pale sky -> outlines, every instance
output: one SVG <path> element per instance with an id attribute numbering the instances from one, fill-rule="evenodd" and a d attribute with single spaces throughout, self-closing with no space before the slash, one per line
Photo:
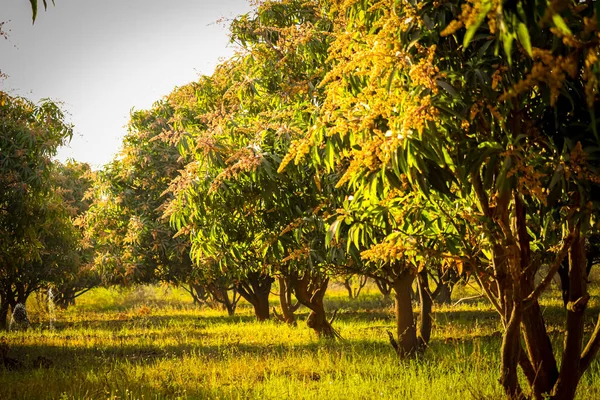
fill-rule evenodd
<path id="1" fill-rule="evenodd" d="M 10 77 L 0 84 L 0 89 L 35 101 L 46 97 L 62 102 L 75 128 L 75 134 L 69 146 L 59 150 L 58 159 L 74 158 L 98 168 L 110 161 L 119 150 L 131 109 L 145 109 L 177 87 L 196 80 L 199 75 L 211 74 L 221 58 L 230 56 L 234 49 L 228 45 L 227 27 L 217 21 L 222 18 L 231 19 L 250 10 L 247 0 L 58 0 L 44 12 L 41 5 L 36 22 L 32 26 L 29 0 L 0 0 L 0 21 L 10 21 L 3 28 L 9 35 L 8 40 L 0 39 L 0 70 Z"/>

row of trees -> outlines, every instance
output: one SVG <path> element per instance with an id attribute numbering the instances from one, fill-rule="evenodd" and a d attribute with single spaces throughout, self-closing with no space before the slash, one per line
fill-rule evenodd
<path id="1" fill-rule="evenodd" d="M 58 147 L 71 138 L 72 130 L 59 107 L 50 101 L 44 101 L 36 105 L 25 99 L 16 97 L 0 92 L 0 286 L 0 328 L 6 328 L 8 311 L 18 303 L 25 303 L 30 294 L 43 288 L 53 287 L 58 294 L 57 301 L 61 307 L 72 301 L 82 291 L 98 283 L 99 276 L 85 267 L 86 259 L 91 253 L 82 250 L 81 242 L 83 231 L 74 224 L 75 218 L 87 210 L 88 202 L 81 200 L 93 181 L 89 165 L 70 161 L 64 164 L 52 160 Z"/>
<path id="2" fill-rule="evenodd" d="M 358 274 L 375 279 L 382 288 L 394 288 L 398 338 L 391 338 L 400 356 L 409 356 L 426 347 L 430 337 L 432 292 L 445 293 L 460 275 L 476 281 L 498 313 L 503 326 L 500 382 L 510 398 L 525 398 L 517 376 L 520 368 L 534 398 L 573 399 L 579 380 L 600 348 L 600 318 L 591 333 L 585 331 L 589 270 L 597 256 L 599 172 L 598 167 L 598 88 L 600 44 L 598 2 L 524 0 L 509 2 L 486 0 L 453 1 L 371 0 L 286 0 L 261 2 L 255 13 L 237 18 L 231 26 L 232 41 L 239 45 L 238 54 L 220 65 L 212 75 L 178 89 L 146 111 L 134 112 L 121 154 L 98 174 L 89 193 L 89 210 L 78 219 L 94 270 L 101 272 L 106 282 L 166 281 L 183 285 L 200 300 L 210 295 L 233 312 L 239 295 L 253 305 L 259 321 L 270 317 L 268 298 L 274 281 L 279 283 L 282 319 L 295 323 L 293 298 L 311 310 L 307 324 L 324 337 L 338 336 L 322 304 L 330 277 Z M 0 258 L 9 276 L 35 270 L 45 253 L 30 250 L 58 245 L 25 227 L 44 227 L 44 223 L 16 223 L 2 227 L 6 240 L 16 240 Z M 557 273 L 561 280 L 566 315 L 563 346 L 550 339 L 539 302 Z M 0 204 L 16 208 L 32 222 L 40 204 L 52 204 L 48 178 L 27 202 L 9 190 Z M 46 123 L 38 127 L 60 143 L 70 130 Z M 421 310 L 415 324 L 411 296 L 416 284 Z M 49 176 L 47 163 L 32 176 Z M 54 141 L 30 144 L 36 150 Z M 3 291 L 1 299 L 15 298 Z"/>

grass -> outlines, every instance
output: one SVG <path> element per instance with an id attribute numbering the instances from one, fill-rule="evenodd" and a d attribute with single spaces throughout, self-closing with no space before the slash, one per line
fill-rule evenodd
<path id="1" fill-rule="evenodd" d="M 327 310 L 340 309 L 335 325 L 345 339 L 340 341 L 321 340 L 301 322 L 296 328 L 275 322 L 256 323 L 250 306 L 241 303 L 236 317 L 227 317 L 224 311 L 195 307 L 183 290 L 162 287 L 141 287 L 133 289 L 96 289 L 81 297 L 75 307 L 57 313 L 53 329 L 48 329 L 49 317 L 35 300 L 28 304 L 32 318 L 38 322 L 27 332 L 4 333 L 11 350 L 9 356 L 23 362 L 23 369 L 16 371 L 0 370 L 0 399 L 171 399 L 175 398 L 254 399 L 382 399 L 395 398 L 418 399 L 503 399 L 499 383 L 499 319 L 487 303 L 481 300 L 435 308 L 435 326 L 430 347 L 420 359 L 398 361 L 387 339 L 386 330 L 394 330 L 393 310 L 371 286 L 358 299 L 350 300 L 341 288 L 333 287 L 328 294 Z M 580 399 L 600 398 L 600 364 L 596 361 L 582 380 L 578 393 Z M 562 311 L 559 305 L 547 300 L 543 304 L 558 349 L 562 337 L 558 323 Z M 35 365 L 40 356 L 52 362 L 46 369 Z M 585 329 L 591 330 L 593 323 L 591 315 Z M 598 302 L 590 304 L 598 313 Z M 300 310 L 302 320 L 307 310 Z"/>

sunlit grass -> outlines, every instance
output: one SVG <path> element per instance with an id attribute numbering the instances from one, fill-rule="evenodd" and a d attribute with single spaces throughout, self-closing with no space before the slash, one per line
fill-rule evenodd
<path id="1" fill-rule="evenodd" d="M 12 332 L 5 334 L 11 349 L 9 356 L 23 361 L 23 369 L 15 371 L 0 370 L 0 399 L 57 398 L 91 399 L 104 398 L 136 399 L 167 398 L 247 398 L 264 399 L 299 398 L 353 399 L 392 398 L 421 399 L 501 399 L 498 363 L 501 325 L 493 309 L 482 299 L 434 308 L 435 326 L 430 347 L 420 359 L 398 361 L 388 341 L 386 331 L 394 329 L 393 309 L 373 288 L 368 288 L 359 299 L 350 300 L 342 289 L 332 288 L 328 297 L 327 310 L 339 309 L 335 325 L 345 339 L 338 341 L 320 340 L 301 320 L 297 328 L 276 322 L 256 323 L 250 306 L 241 303 L 236 317 L 227 317 L 224 311 L 195 307 L 184 291 L 161 286 L 132 289 L 97 289 L 83 296 L 74 307 L 56 314 L 55 330 L 48 329 L 48 316 L 40 312 L 36 317 L 40 322 L 26 333 Z M 579 393 L 581 399 L 600 397 L 599 366 L 596 362 L 583 379 Z M 556 335 L 558 349 L 560 326 L 551 324 L 563 313 L 557 301 L 544 300 L 545 314 Z M 49 368 L 34 367 L 35 360 L 40 356 L 53 361 Z M 301 309 L 300 314 L 302 321 L 308 313 Z M 597 302 L 591 304 L 597 311 Z"/>

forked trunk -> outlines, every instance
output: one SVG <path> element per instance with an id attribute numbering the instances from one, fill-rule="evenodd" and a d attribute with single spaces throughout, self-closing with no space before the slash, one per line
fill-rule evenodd
<path id="1" fill-rule="evenodd" d="M 439 285 L 436 289 L 434 293 L 435 296 L 434 299 L 438 304 L 450 304 L 451 302 L 451 295 L 452 291 L 449 283 L 447 282 L 442 282 L 440 279 Z"/>
<path id="2" fill-rule="evenodd" d="M 330 321 L 327 320 L 323 302 L 329 280 L 329 278 L 319 273 L 304 272 L 301 277 L 296 274 L 292 274 L 289 278 L 295 294 L 299 302 L 311 310 L 306 324 L 317 333 L 321 337 L 330 338 L 334 338 L 339 336 L 332 326 Z"/>
<path id="3" fill-rule="evenodd" d="M 229 317 L 235 315 L 235 312 L 239 298 L 239 297 L 235 289 L 232 290 L 232 297 L 229 296 L 229 291 L 226 287 L 216 285 L 207 287 L 209 292 L 211 293 L 212 297 L 217 303 L 221 304 L 222 308 L 227 311 Z"/>
<path id="4" fill-rule="evenodd" d="M 345 279 L 343 284 L 345 288 L 348 293 L 348 297 L 351 299 L 354 299 L 353 291 L 351 283 L 351 278 L 347 278 Z"/>
<path id="5" fill-rule="evenodd" d="M 537 300 L 522 310 L 521 332 L 524 340 L 525 349 L 520 348 L 519 351 L 526 351 L 525 355 L 520 353 L 520 364 L 527 378 L 535 399 L 542 399 L 550 393 L 558 376 L 558 371 L 550 339 L 548 335 L 541 309 Z M 526 298 L 535 288 L 535 276 L 539 265 L 532 261 L 531 252 L 531 239 L 527 227 L 525 208 L 520 196 L 515 196 L 515 213 L 519 247 L 519 258 L 521 274 L 520 285 L 522 298 Z"/>
<path id="6" fill-rule="evenodd" d="M 501 375 L 500 382 L 509 399 L 514 400 L 518 400 L 523 399 L 522 391 L 518 381 L 518 367 L 521 355 L 520 330 L 519 326 L 522 318 L 522 312 L 519 306 L 514 306 L 512 312 L 511 316 L 508 322 L 504 333 L 501 350 Z"/>
<path id="7" fill-rule="evenodd" d="M 379 290 L 382 294 L 385 302 L 391 301 L 391 294 L 393 287 L 386 280 L 378 278 L 374 278 L 374 280 Z"/>
<path id="8" fill-rule="evenodd" d="M 190 282 L 189 285 L 189 289 L 185 288 L 185 285 L 184 287 L 192 297 L 195 305 L 199 305 L 203 303 L 207 300 L 208 296 L 208 295 L 204 286 Z"/>
<path id="9" fill-rule="evenodd" d="M 569 301 L 567 307 L 567 317 L 564 349 L 559 376 L 555 386 L 552 398 L 559 400 L 573 400 L 581 375 L 580 363 L 582 350 L 582 341 L 584 333 L 584 315 L 589 297 L 587 293 L 587 284 L 585 244 L 585 238 L 577 231 L 569 253 Z"/>
<path id="10" fill-rule="evenodd" d="M 535 372 L 534 376 L 528 376 L 528 381 L 533 390 L 534 399 L 542 399 L 551 392 L 558 375 L 558 371 L 552 348 L 552 345 L 546 329 L 541 309 L 537 301 L 524 310 L 521 330 L 523 334 L 526 352 L 531 365 Z"/>
<path id="11" fill-rule="evenodd" d="M 297 324 L 295 313 L 296 306 L 292 305 L 292 290 L 291 286 L 286 277 L 280 276 L 278 277 L 279 285 L 279 290 L 280 304 L 282 315 L 278 317 L 284 322 L 291 325 L 296 326 Z"/>
<path id="12" fill-rule="evenodd" d="M 236 288 L 239 294 L 246 300 L 253 305 L 256 317 L 258 321 L 264 321 L 270 319 L 269 300 L 269 296 L 272 284 L 274 280 L 271 276 L 256 272 L 248 274 L 246 280 L 241 281 L 236 284 Z"/>
<path id="13" fill-rule="evenodd" d="M 343 284 L 347 291 L 350 299 L 357 299 L 360 293 L 365 286 L 368 280 L 368 278 L 364 276 L 357 276 L 357 287 L 353 287 L 353 277 L 349 277 L 344 279 L 344 283 Z"/>
<path id="14" fill-rule="evenodd" d="M 319 295 L 320 299 L 315 299 L 312 303 L 314 307 L 311 311 L 307 320 L 307 326 L 315 331 L 320 337 L 329 338 L 334 338 L 338 336 L 337 332 L 334 329 L 331 324 L 327 319 L 323 304 L 324 290 L 323 295 Z"/>

